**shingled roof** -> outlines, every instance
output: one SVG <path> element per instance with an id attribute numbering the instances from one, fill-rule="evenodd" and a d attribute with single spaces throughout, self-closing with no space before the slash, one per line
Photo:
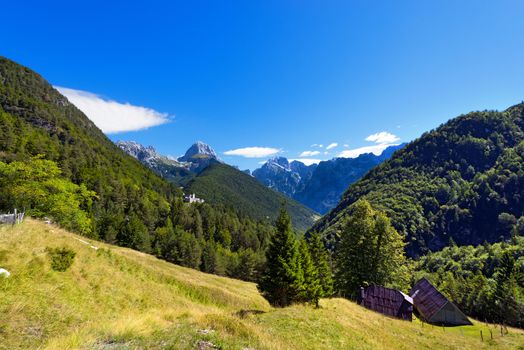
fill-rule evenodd
<path id="1" fill-rule="evenodd" d="M 422 279 L 418 281 L 412 289 L 410 293 L 413 299 L 417 309 L 420 314 L 427 320 L 431 319 L 433 315 L 441 309 L 448 302 L 447 298 L 440 293 L 426 278 L 422 278 Z"/>
<path id="2" fill-rule="evenodd" d="M 412 315 L 412 305 L 413 301 L 411 297 L 397 290 L 377 285 L 372 285 L 365 288 L 361 288 L 361 292 L 358 301 L 359 304 L 369 309 L 386 315 L 411 321 Z"/>
<path id="3" fill-rule="evenodd" d="M 471 323 L 465 314 L 455 305 L 450 301 L 431 284 L 426 278 L 423 278 L 415 284 L 410 293 L 413 300 L 413 304 L 416 309 L 422 318 L 428 322 L 432 323 L 448 325 L 467 325 Z"/>

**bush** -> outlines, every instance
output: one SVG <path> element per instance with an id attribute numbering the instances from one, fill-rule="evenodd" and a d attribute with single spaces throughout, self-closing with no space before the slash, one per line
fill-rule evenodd
<path id="1" fill-rule="evenodd" d="M 76 253 L 75 251 L 67 247 L 62 247 L 60 248 L 47 248 L 47 252 L 50 258 L 51 264 L 51 268 L 56 271 L 63 272 L 67 270 L 73 264 Z"/>

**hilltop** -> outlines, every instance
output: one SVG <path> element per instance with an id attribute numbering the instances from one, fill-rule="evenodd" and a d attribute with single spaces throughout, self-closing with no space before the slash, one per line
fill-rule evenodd
<path id="1" fill-rule="evenodd" d="M 0 266 L 13 273 L 9 279 L 0 278 L 0 329 L 2 333 L 1 349 L 22 349 L 31 348 L 54 349 L 122 349 L 137 348 L 160 349 L 207 349 L 211 343 L 222 349 L 410 349 L 418 348 L 444 349 L 517 349 L 524 343 L 524 332 L 510 328 L 507 336 L 501 338 L 496 326 L 477 323 L 471 327 L 442 328 L 396 320 L 374 313 L 343 299 L 322 300 L 320 309 L 298 305 L 283 309 L 272 309 L 258 293 L 255 284 L 207 274 L 165 262 L 143 253 L 94 241 L 83 243 L 84 238 L 38 221 L 28 220 L 21 225 L 0 227 Z M 62 272 L 51 271 L 46 248 L 66 246 L 77 252 L 74 262 L 69 270 Z M 488 341 L 490 328 L 496 339 Z M 480 329 L 484 332 L 485 342 L 480 340 Z"/>
<path id="2" fill-rule="evenodd" d="M 395 153 L 389 160 L 374 168 L 359 181 L 350 186 L 337 206 L 320 220 L 312 229 L 321 232 L 330 240 L 336 239 L 338 226 L 351 204 L 361 198 L 367 199 L 375 208 L 385 211 L 391 219 L 396 229 L 407 237 L 409 255 L 414 256 L 441 249 L 449 244 L 450 238 L 459 245 L 478 245 L 486 241 L 491 243 L 507 239 L 513 234 L 524 234 L 524 202 L 521 193 L 524 186 L 524 104 L 519 104 L 502 112 L 492 111 L 473 112 L 450 120 L 436 129 L 426 133 Z"/>

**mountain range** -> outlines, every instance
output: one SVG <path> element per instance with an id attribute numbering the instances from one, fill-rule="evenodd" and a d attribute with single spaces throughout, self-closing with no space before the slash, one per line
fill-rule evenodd
<path id="1" fill-rule="evenodd" d="M 162 177 L 184 188 L 186 192 L 195 194 L 210 203 L 232 207 L 243 215 L 257 219 L 272 222 L 276 219 L 281 204 L 285 203 L 292 219 L 294 227 L 301 231 L 307 230 L 319 216 L 312 210 L 292 199 L 286 197 L 280 193 L 264 186 L 248 174 L 224 163 L 219 159 L 215 151 L 208 145 L 200 141 L 196 142 L 186 151 L 185 155 L 175 160 L 159 154 L 152 146 L 146 147 L 132 141 L 118 141 L 117 145 L 124 151 L 138 160 Z"/>
<path id="2" fill-rule="evenodd" d="M 355 158 L 336 158 L 307 166 L 298 161 L 289 162 L 286 158 L 279 157 L 268 160 L 262 167 L 253 171 L 253 176 L 266 186 L 285 194 L 319 213 L 324 214 L 336 206 L 345 190 L 354 182 L 358 180 L 372 168 L 390 158 L 395 151 L 403 147 L 405 145 L 397 145 L 386 148 L 379 156 L 372 153 L 362 154 Z"/>

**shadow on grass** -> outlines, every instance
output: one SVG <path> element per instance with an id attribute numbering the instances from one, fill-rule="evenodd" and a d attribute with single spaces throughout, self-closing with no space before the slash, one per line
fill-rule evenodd
<path id="1" fill-rule="evenodd" d="M 243 309 L 235 313 L 236 316 L 242 319 L 244 319 L 251 315 L 257 315 L 265 313 L 265 311 L 260 310 L 248 309 L 250 310 Z"/>

